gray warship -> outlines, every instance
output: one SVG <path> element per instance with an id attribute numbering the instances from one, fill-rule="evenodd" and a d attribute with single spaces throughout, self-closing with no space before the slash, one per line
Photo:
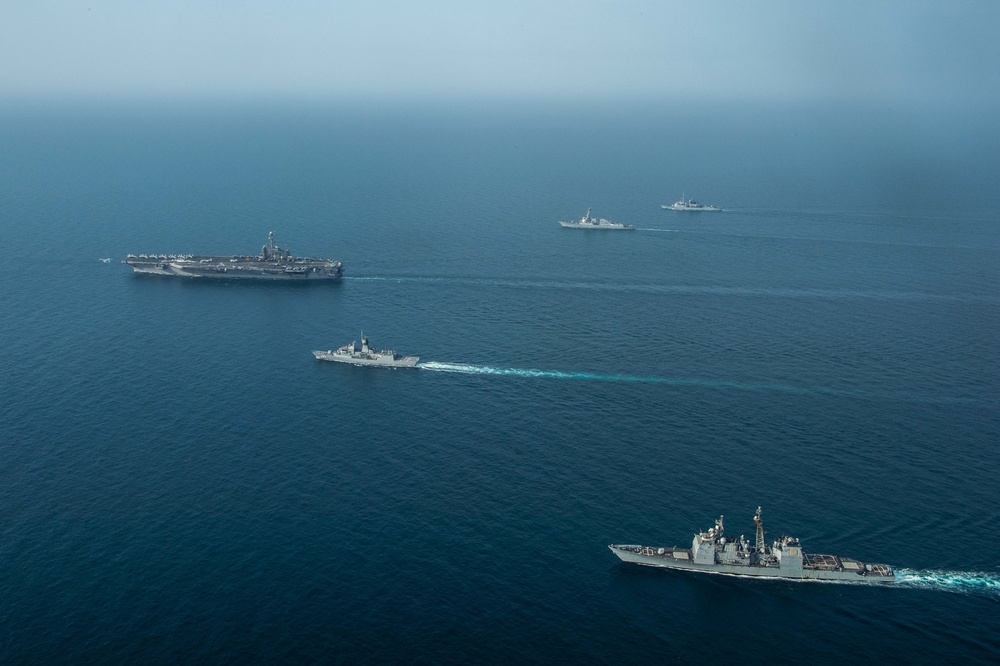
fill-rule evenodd
<path id="1" fill-rule="evenodd" d="M 348 363 L 361 366 L 396 367 L 415 367 L 420 357 L 412 356 L 404 357 L 396 354 L 391 350 L 374 351 L 370 346 L 367 336 L 362 331 L 361 336 L 362 344 L 359 348 L 356 341 L 335 350 L 319 351 L 313 351 L 315 358 L 319 360 Z"/>
<path id="2" fill-rule="evenodd" d="M 895 583 L 894 567 L 884 564 L 874 564 L 832 555 L 808 554 L 803 552 L 799 539 L 788 536 L 779 537 L 771 546 L 766 545 L 761 510 L 758 506 L 754 519 L 756 526 L 756 542 L 725 535 L 722 515 L 715 523 L 715 527 L 695 535 L 690 549 L 674 547 L 668 548 L 633 545 L 609 545 L 611 551 L 623 561 L 648 566 L 716 574 L 802 580 L 813 580 L 864 583 Z"/>
<path id="3" fill-rule="evenodd" d="M 683 195 L 680 200 L 670 205 L 662 204 L 660 208 L 677 211 L 704 211 L 708 212 L 717 211 L 721 211 L 722 209 L 713 205 L 702 204 L 694 199 L 686 199 Z"/>
<path id="4" fill-rule="evenodd" d="M 615 222 L 602 218 L 596 219 L 590 216 L 591 210 L 589 207 L 586 213 L 579 221 L 559 221 L 560 225 L 565 228 L 594 229 L 619 230 L 634 230 L 635 226 Z"/>
<path id="5" fill-rule="evenodd" d="M 268 236 L 268 243 L 262 247 L 260 255 L 255 256 L 163 255 L 129 254 L 122 263 L 131 266 L 136 274 L 191 278 L 218 279 L 287 280 L 303 281 L 340 279 L 343 274 L 342 262 L 328 259 L 294 257 L 287 247 L 282 251 L 275 242 L 275 234 L 272 230 Z"/>

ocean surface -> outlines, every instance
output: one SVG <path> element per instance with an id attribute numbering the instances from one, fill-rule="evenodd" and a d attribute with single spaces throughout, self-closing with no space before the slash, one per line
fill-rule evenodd
<path id="1" fill-rule="evenodd" d="M 1000 132 L 992 119 L 954 111 L 807 108 L 392 103 L 338 104 L 66 104 L 3 102 L 0 112 L 0 662 L 221 663 L 630 663 L 652 661 L 996 663 L 1000 657 Z M 646 569 L 619 563 L 607 544 L 683 545 L 723 513 L 730 533 L 751 535 L 758 505 L 770 536 L 796 534 L 806 549 L 899 566 L 901 582 L 891 587 L 746 580 Z M 296 254 L 343 260 L 346 278 L 335 284 L 194 283 L 136 276 L 119 262 L 129 253 L 256 254 L 272 229 Z M 370 369 L 316 362 L 310 353 L 359 339 L 362 328 L 375 345 L 422 358 L 417 370 Z M 560 229 L 590 208 L 596 215 L 638 226 L 632 233 Z M 683 195 L 724 207 L 722 213 L 680 213 L 660 209 Z"/>

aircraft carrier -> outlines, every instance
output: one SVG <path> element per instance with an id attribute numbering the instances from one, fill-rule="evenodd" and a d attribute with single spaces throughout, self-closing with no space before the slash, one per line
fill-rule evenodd
<path id="1" fill-rule="evenodd" d="M 343 276 L 343 266 L 341 262 L 328 259 L 294 257 L 287 247 L 283 250 L 277 246 L 273 230 L 268 236 L 268 243 L 261 248 L 261 253 L 256 256 L 163 255 L 129 254 L 122 263 L 131 266 L 136 274 L 189 278 L 216 279 L 290 280 L 296 281 L 337 280 Z"/>
<path id="2" fill-rule="evenodd" d="M 674 547 L 670 548 L 629 545 L 609 545 L 610 550 L 623 561 L 641 565 L 717 574 L 803 580 L 813 580 L 864 583 L 895 583 L 894 567 L 884 564 L 875 564 L 833 555 L 809 554 L 803 552 L 799 539 L 788 536 L 781 536 L 769 546 L 765 542 L 761 510 L 759 506 L 754 519 L 756 526 L 756 541 L 752 543 L 743 537 L 725 536 L 722 516 L 717 520 L 714 527 L 695 535 L 690 549 Z"/>

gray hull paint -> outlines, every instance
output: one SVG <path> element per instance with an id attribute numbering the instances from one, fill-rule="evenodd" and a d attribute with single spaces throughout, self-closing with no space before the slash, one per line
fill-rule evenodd
<path id="1" fill-rule="evenodd" d="M 661 208 L 669 210 L 692 212 L 721 212 L 722 208 L 711 206 L 683 206 L 676 204 L 671 205 L 661 205 Z"/>
<path id="2" fill-rule="evenodd" d="M 712 574 L 794 580 L 810 580 L 833 581 L 870 584 L 895 582 L 894 576 L 865 575 L 852 571 L 831 571 L 804 569 L 797 573 L 783 572 L 777 566 L 749 566 L 718 564 L 697 564 L 691 561 L 689 552 L 678 549 L 665 549 L 664 555 L 659 555 L 655 549 L 652 554 L 639 553 L 629 549 L 640 547 L 634 546 L 611 545 L 609 547 L 622 561 L 646 566 Z M 689 560 L 674 559 L 673 552 L 685 552 Z"/>
<path id="3" fill-rule="evenodd" d="M 328 259 L 294 257 L 288 248 L 280 249 L 275 242 L 275 234 L 272 230 L 268 236 L 268 242 L 257 256 L 175 255 L 130 255 L 122 262 L 133 268 L 134 273 L 139 274 L 192 279 L 297 281 L 337 280 L 343 276 L 343 266 L 341 262 Z"/>
<path id="4" fill-rule="evenodd" d="M 695 200 L 682 196 L 680 200 L 671 205 L 663 204 L 660 208 L 677 211 L 712 212 L 717 212 L 723 209 L 712 205 L 702 204 Z"/>
<path id="5" fill-rule="evenodd" d="M 615 222 L 602 218 L 594 218 L 590 216 L 591 210 L 589 207 L 586 213 L 579 221 L 559 221 L 560 225 L 564 228 L 591 229 L 616 230 L 634 230 L 635 226 Z"/>
<path id="6" fill-rule="evenodd" d="M 388 367 L 392 368 L 403 367 L 415 367 L 420 357 L 410 356 L 403 357 L 390 350 L 375 351 L 370 345 L 368 338 L 362 331 L 361 336 L 362 342 L 359 347 L 355 341 L 336 350 L 318 351 L 313 351 L 314 356 L 319 360 L 344 363 L 361 366 Z"/>
<path id="7" fill-rule="evenodd" d="M 313 351 L 314 356 L 319 360 L 345 363 L 359 366 L 396 367 L 415 367 L 420 357 L 413 356 L 407 357 L 392 358 L 385 356 L 380 356 L 377 358 L 357 358 L 344 354 L 339 354 L 331 350 L 326 351 Z"/>
<path id="8" fill-rule="evenodd" d="M 303 272 L 291 272 L 276 268 L 251 266 L 233 267 L 221 265 L 215 270 L 205 270 L 200 267 L 196 269 L 189 269 L 182 265 L 168 264 L 161 265 L 132 262 L 126 259 L 125 263 L 131 266 L 136 274 L 176 277 L 188 279 L 251 280 L 277 280 L 291 281 L 339 280 L 342 276 L 341 272 L 330 273 L 326 272 L 307 270 Z"/>
<path id="9" fill-rule="evenodd" d="M 617 223 L 605 224 L 572 222 L 560 221 L 560 225 L 565 228 L 591 229 L 612 230 L 632 230 L 636 228 L 632 225 L 625 225 Z"/>
<path id="10" fill-rule="evenodd" d="M 637 545 L 609 545 L 612 552 L 623 561 L 646 566 L 724 575 L 799 580 L 810 580 L 858 583 L 890 583 L 895 581 L 895 570 L 887 564 L 867 563 L 855 559 L 823 554 L 805 553 L 798 538 L 783 535 L 767 545 L 761 508 L 759 506 L 753 519 L 756 526 L 755 540 L 749 541 L 743 536 L 737 537 L 725 535 L 724 517 L 720 516 L 713 527 L 694 535 L 690 549 L 675 547 L 659 548 Z"/>

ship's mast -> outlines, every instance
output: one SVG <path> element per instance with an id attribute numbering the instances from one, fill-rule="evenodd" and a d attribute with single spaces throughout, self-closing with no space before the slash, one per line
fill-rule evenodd
<path id="1" fill-rule="evenodd" d="M 765 536 L 762 518 L 761 516 L 762 510 L 760 506 L 759 506 L 756 512 L 754 519 L 756 526 L 756 549 L 759 557 L 763 556 L 766 549 Z"/>

